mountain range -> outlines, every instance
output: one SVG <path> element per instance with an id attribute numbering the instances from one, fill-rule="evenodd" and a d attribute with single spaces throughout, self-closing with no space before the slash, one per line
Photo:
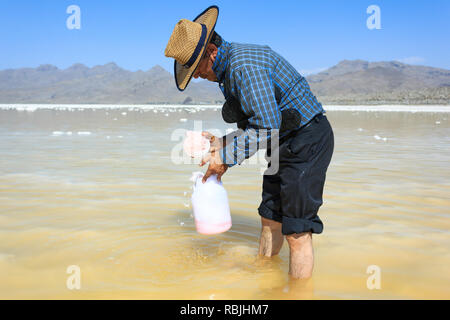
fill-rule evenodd
<path id="1" fill-rule="evenodd" d="M 405 64 L 396 61 L 384 62 L 369 62 L 361 60 L 345 60 L 322 72 L 307 77 L 314 94 L 319 97 L 320 101 L 330 104 L 450 104 L 450 70 L 423 66 Z"/>
<path id="2" fill-rule="evenodd" d="M 168 104 L 221 104 L 224 98 L 216 83 L 205 81 L 192 81 L 185 91 L 181 92 L 176 89 L 172 74 L 158 65 L 146 71 L 128 71 L 112 63 L 91 67 L 77 63 L 66 69 L 60 69 L 52 65 L 42 65 L 36 68 L 25 68 L 0 70 L 0 104 L 10 103 L 77 104 L 153 104 L 157 103 Z M 430 67 L 404 64 L 396 61 L 384 62 L 371 62 L 360 60 L 345 60 L 332 67 L 319 73 L 306 76 L 314 93 L 323 104 L 450 104 L 450 70 Z"/>

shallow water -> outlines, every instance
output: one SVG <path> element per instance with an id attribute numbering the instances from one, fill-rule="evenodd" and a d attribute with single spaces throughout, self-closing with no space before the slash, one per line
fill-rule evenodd
<path id="1" fill-rule="evenodd" d="M 450 173 L 448 167 L 450 159 L 450 113 L 331 111 L 327 114 L 335 132 L 335 152 L 328 173 L 320 216 L 324 223 L 324 233 L 313 237 L 316 259 L 313 279 L 305 288 L 289 281 L 287 277 L 289 254 L 286 242 L 279 256 L 269 259 L 257 259 L 260 224 L 257 208 L 260 200 L 262 178 L 258 164 L 231 168 L 223 178 L 230 200 L 234 227 L 228 232 L 217 236 L 203 236 L 196 233 L 190 207 L 190 174 L 199 168 L 194 164 L 173 164 L 170 153 L 179 142 L 170 140 L 176 128 L 193 129 L 194 120 L 203 120 L 203 129 L 217 128 L 224 132 L 227 127 L 220 119 L 220 110 L 208 109 L 89 109 L 75 110 L 38 109 L 34 111 L 0 110 L 0 299 L 53 298 L 72 299 L 89 298 L 200 299 L 347 299 L 450 298 Z M 66 268 L 75 264 L 81 269 L 81 290 L 68 290 Z M 378 265 L 381 271 L 381 289 L 369 290 L 366 284 L 369 265 Z"/>

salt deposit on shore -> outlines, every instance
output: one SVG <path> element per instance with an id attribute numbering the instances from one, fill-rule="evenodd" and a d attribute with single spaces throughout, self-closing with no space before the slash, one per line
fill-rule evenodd
<path id="1" fill-rule="evenodd" d="M 170 105 L 172 104 L 164 105 L 126 105 L 78 104 L 0 104 L 0 109 L 13 109 L 21 111 L 27 111 L 31 112 L 40 109 L 69 110 L 71 111 L 87 109 L 128 109 L 129 111 L 140 110 L 148 111 L 153 110 L 154 112 L 163 111 L 173 112 L 177 109 L 183 109 L 193 113 L 207 109 L 214 109 L 219 110 L 222 105 Z M 328 111 L 360 111 L 375 112 L 379 111 L 392 112 L 422 112 L 445 113 L 450 113 L 450 105 L 363 105 L 359 106 L 355 105 L 350 106 L 340 105 L 328 105 L 323 108 Z"/>

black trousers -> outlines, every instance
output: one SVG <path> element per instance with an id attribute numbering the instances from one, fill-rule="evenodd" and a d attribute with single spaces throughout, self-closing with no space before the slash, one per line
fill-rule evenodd
<path id="1" fill-rule="evenodd" d="M 264 175 L 263 182 L 262 201 L 258 211 L 261 216 L 282 223 L 282 233 L 286 235 L 306 232 L 319 233 L 323 232 L 323 224 L 318 215 L 318 211 L 323 202 L 322 198 L 327 169 L 331 160 L 334 148 L 334 135 L 330 124 L 325 116 L 321 114 L 306 125 L 298 130 L 285 141 L 280 141 L 279 148 L 279 171 L 274 175 Z"/>

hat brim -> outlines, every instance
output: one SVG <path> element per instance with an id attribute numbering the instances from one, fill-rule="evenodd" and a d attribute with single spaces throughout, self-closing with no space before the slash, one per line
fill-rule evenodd
<path id="1" fill-rule="evenodd" d="M 219 8 L 216 6 L 210 6 L 196 17 L 193 21 L 194 22 L 200 23 L 205 25 L 207 29 L 207 33 L 206 40 L 202 47 L 201 51 L 196 60 L 189 68 L 186 68 L 175 60 L 174 65 L 174 74 L 176 85 L 179 91 L 184 91 L 191 79 L 198 66 L 200 61 L 204 54 L 206 47 L 210 40 L 213 34 L 214 30 L 217 20 L 219 12 Z"/>

